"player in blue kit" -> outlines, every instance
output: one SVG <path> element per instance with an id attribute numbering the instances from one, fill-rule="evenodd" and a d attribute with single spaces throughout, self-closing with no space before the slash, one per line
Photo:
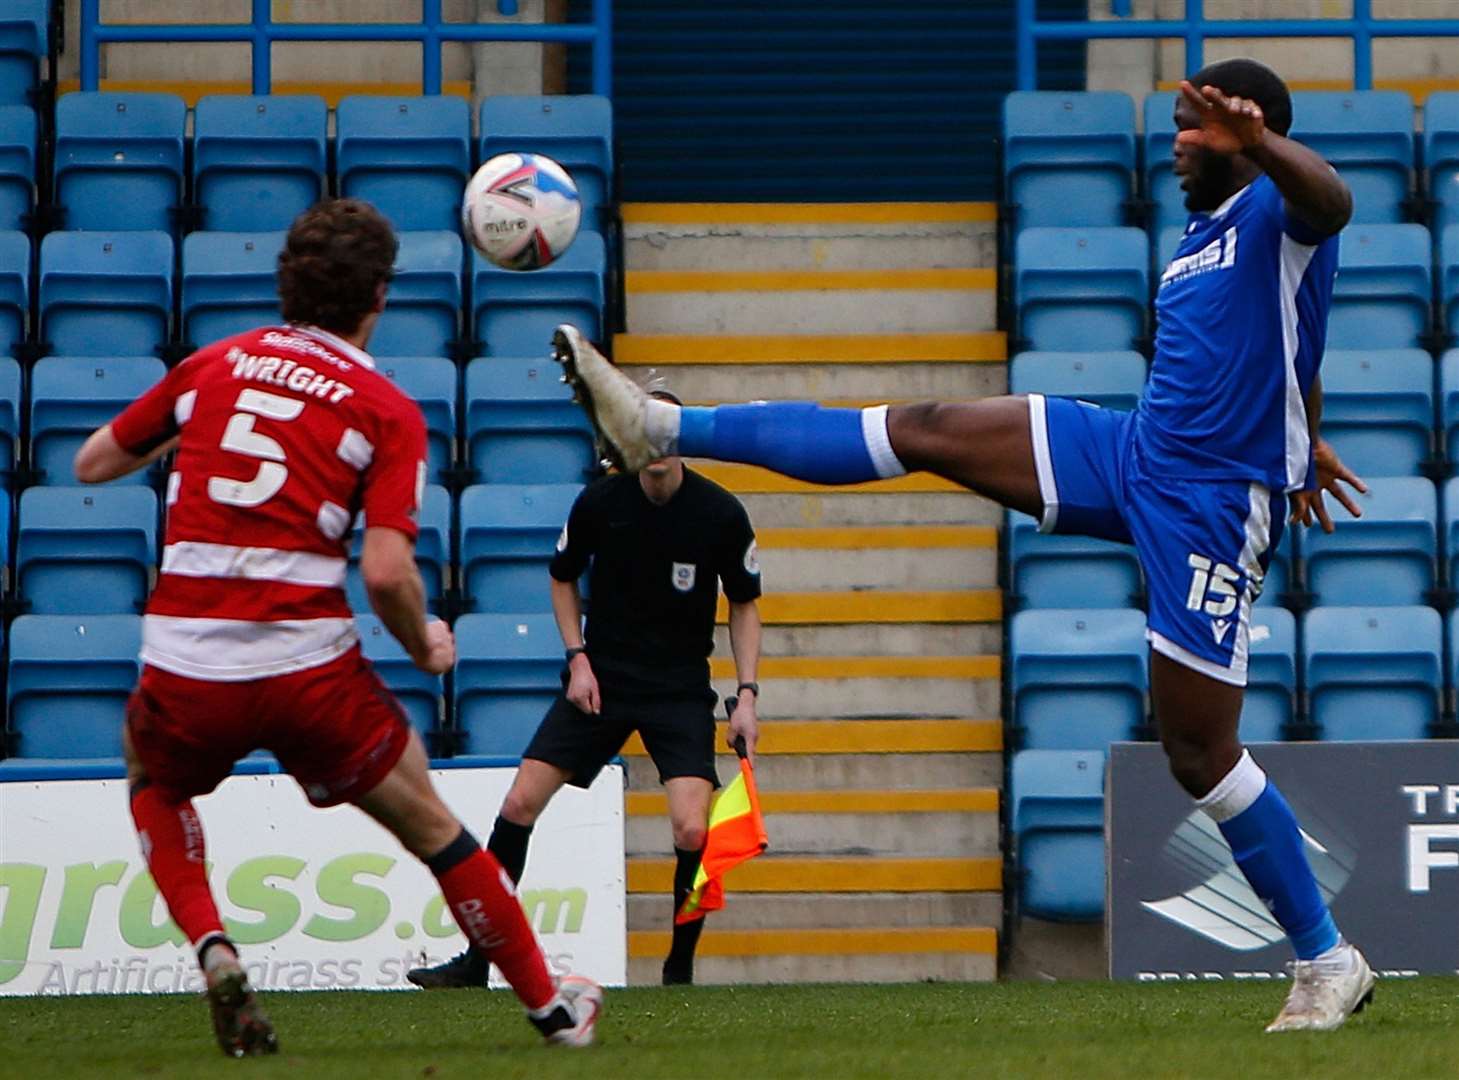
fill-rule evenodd
<path id="1" fill-rule="evenodd" d="M 842 485 L 928 470 L 1039 519 L 1041 530 L 1097 536 L 1135 545 L 1148 585 L 1153 709 L 1173 775 L 1220 828 L 1249 883 L 1287 932 L 1296 954 L 1289 997 L 1267 1031 L 1337 1028 L 1371 999 L 1374 977 L 1363 955 L 1341 937 L 1312 875 L 1294 813 L 1237 737 L 1247 669 L 1249 614 L 1286 521 L 1333 527 L 1321 492 L 1330 491 L 1354 516 L 1360 511 L 1342 484 L 1366 490 L 1317 435 L 1322 396 L 1318 377 L 1337 262 L 1337 235 L 1351 217 L 1351 193 L 1319 155 L 1284 136 L 1291 124 L 1291 95 L 1277 74 L 1252 60 L 1232 60 L 1209 66 L 1184 83 L 1177 99 L 1175 164 L 1191 215 L 1179 248 L 1159 283 L 1155 356 L 1143 399 L 1132 413 L 1037 395 L 862 409 L 825 409 L 813 403 L 761 403 L 694 408 L 651 400 L 567 325 L 554 338 L 559 361 L 606 442 L 630 471 L 669 453 L 751 463 L 809 481 Z"/>

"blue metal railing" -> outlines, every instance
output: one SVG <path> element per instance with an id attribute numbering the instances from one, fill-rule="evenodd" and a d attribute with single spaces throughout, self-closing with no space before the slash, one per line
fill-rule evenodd
<path id="1" fill-rule="evenodd" d="M 1203 66 L 1204 44 L 1207 38 L 1352 38 L 1354 51 L 1354 86 L 1361 91 L 1373 88 L 1372 43 L 1375 37 L 1459 37 L 1459 19 L 1374 19 L 1370 0 L 1352 0 L 1352 16 L 1346 19 L 1209 19 L 1204 16 L 1204 0 L 1186 0 L 1186 14 L 1184 19 L 1142 20 L 1119 18 L 1130 13 L 1130 0 L 1111 0 L 1114 21 L 1039 21 L 1037 14 L 1038 0 L 1017 0 L 1017 85 L 1020 90 L 1037 90 L 1037 47 L 1040 41 L 1159 38 L 1182 38 L 1186 44 L 1185 68 L 1190 73 Z"/>
<path id="2" fill-rule="evenodd" d="M 252 47 L 252 93 L 269 94 L 272 80 L 271 45 L 277 41 L 345 42 L 366 41 L 412 41 L 422 43 L 423 93 L 440 94 L 442 87 L 442 42 L 533 42 L 591 45 L 593 93 L 611 96 L 612 54 L 612 0 L 592 0 L 592 22 L 577 24 L 487 24 L 443 22 L 441 10 L 442 0 L 422 0 L 422 17 L 419 23 L 360 24 L 278 23 L 271 19 L 271 0 L 252 0 L 252 17 L 249 23 L 219 24 L 106 24 L 100 20 L 100 0 L 81 0 L 81 90 L 98 90 L 100 46 L 111 43 L 164 42 L 249 42 Z M 505 14 L 516 5 L 507 4 Z"/>

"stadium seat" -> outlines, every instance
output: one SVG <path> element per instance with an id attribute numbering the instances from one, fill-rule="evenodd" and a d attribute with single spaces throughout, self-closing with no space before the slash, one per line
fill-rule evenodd
<path id="1" fill-rule="evenodd" d="M 1442 91 L 1429 94 L 1424 107 L 1423 134 L 1423 160 L 1427 175 L 1427 193 L 1435 204 L 1432 221 L 1436 236 L 1452 225 L 1459 225 L 1459 91 Z"/>
<path id="2" fill-rule="evenodd" d="M 141 618 L 134 614 L 110 614 L 78 616 L 26 614 L 15 619 L 10 628 L 7 697 L 14 754 L 31 758 L 73 758 L 120 757 L 125 703 L 140 672 Z"/>
<path id="3" fill-rule="evenodd" d="M 1433 451 L 1434 395 L 1434 362 L 1428 353 L 1417 349 L 1363 351 L 1328 350 L 1321 366 L 1323 398 L 1321 435 L 1334 445 L 1345 464 L 1361 476 L 1419 476 Z"/>
<path id="4" fill-rule="evenodd" d="M 336 169 L 340 196 L 365 199 L 381 211 L 398 231 L 425 230 L 456 230 L 459 226 L 462 191 L 471 173 L 470 116 L 466 100 L 448 95 L 421 97 L 385 97 L 364 95 L 344 97 L 336 109 Z"/>
<path id="5" fill-rule="evenodd" d="M 430 483 L 424 488 L 418 522 L 419 534 L 415 548 L 415 557 L 424 583 L 427 605 L 430 611 L 439 613 L 450 574 L 452 543 L 451 498 L 445 487 Z M 363 513 L 355 515 L 346 583 L 346 594 L 352 609 L 358 614 L 370 613 L 371 607 L 360 576 L 359 563 L 361 555 L 364 529 L 369 524 Z"/>
<path id="6" fill-rule="evenodd" d="M 1149 293 L 1149 246 L 1144 231 L 1131 228 L 1032 228 L 1021 231 L 1016 242 L 1015 295 L 1021 336 L 1029 349 L 1047 351 L 1100 351 L 1132 349 L 1144 336 Z"/>
<path id="7" fill-rule="evenodd" d="M 1302 621 L 1303 680 L 1310 700 L 1310 718 L 1326 740 L 1424 739 L 1430 724 L 1438 720 L 1442 686 L 1443 635 L 1439 613 L 1430 607 L 1363 608 L 1355 607 L 1319 607 L 1307 612 Z"/>
<path id="8" fill-rule="evenodd" d="M 104 613 L 135 614 L 146 599 L 157 559 L 158 509 L 156 494 L 149 488 L 133 485 L 93 487 L 31 487 L 20 494 L 16 548 L 16 589 L 32 613 L 72 615 Z"/>
<path id="9" fill-rule="evenodd" d="M 1014 720 L 1026 747 L 1037 749 L 1103 749 L 1109 742 L 1132 738 L 1144 720 L 1148 672 L 1144 614 L 1134 610 L 1048 610 L 1019 611 L 1010 622 L 1010 647 Z"/>
<path id="10" fill-rule="evenodd" d="M 1185 232 L 1184 227 L 1177 225 L 1161 229 L 1156 236 L 1154 270 L 1154 280 L 1159 283 L 1165 269 L 1174 258 Z"/>
<path id="11" fill-rule="evenodd" d="M 1398 223 L 1405 220 L 1405 203 L 1412 193 L 1414 160 L 1414 102 L 1406 91 L 1299 91 L 1292 93 L 1293 119 L 1291 137 L 1310 147 L 1336 167 L 1353 194 L 1353 221 L 1360 223 Z"/>
<path id="12" fill-rule="evenodd" d="M 1447 227 L 1439 236 L 1439 306 L 1451 344 L 1459 342 L 1459 225 Z"/>
<path id="13" fill-rule="evenodd" d="M 24 342 L 29 321 L 31 274 L 31 246 L 29 238 L 20 231 L 0 231 L 0 356 L 9 356 L 14 347 Z"/>
<path id="14" fill-rule="evenodd" d="M 1437 495 L 1433 481 L 1420 477 L 1367 477 L 1369 494 L 1353 494 L 1362 510 L 1362 517 L 1350 520 L 1345 511 L 1333 511 L 1343 520 L 1332 535 L 1317 529 L 1307 529 L 1300 541 L 1308 588 L 1318 604 L 1394 606 L 1423 604 L 1437 581 Z"/>
<path id="15" fill-rule="evenodd" d="M 422 672 L 410 658 L 403 647 L 375 615 L 358 613 L 355 618 L 363 653 L 382 680 L 399 702 L 410 723 L 423 737 L 439 729 L 443 710 L 443 677 Z"/>
<path id="16" fill-rule="evenodd" d="M 1006 516 L 1011 588 L 1021 605 L 1031 608 L 1077 608 L 1106 609 L 1132 606 L 1141 591 L 1141 572 L 1133 546 L 1090 537 L 1039 533 L 1037 521 L 1026 515 L 1012 511 Z"/>
<path id="17" fill-rule="evenodd" d="M 277 260 L 287 234 L 280 232 L 254 233 L 217 232 L 193 232 L 184 238 L 182 246 L 182 338 L 199 347 L 261 326 L 282 323 L 276 280 Z"/>
<path id="18" fill-rule="evenodd" d="M 8 0 L 0 10 L 0 105 L 33 104 L 30 96 L 39 83 L 39 60 L 48 55 L 49 39 L 50 0 Z"/>
<path id="19" fill-rule="evenodd" d="M 1248 643 L 1248 679 L 1239 726 L 1240 737 L 1247 742 L 1265 742 L 1282 740 L 1287 726 L 1294 720 L 1297 695 L 1296 622 L 1292 614 L 1283 608 L 1265 607 L 1254 610 L 1250 617 Z"/>
<path id="20" fill-rule="evenodd" d="M 459 321 L 462 303 L 463 245 L 455 231 L 400 232 L 394 279 L 388 290 L 386 307 L 371 337 L 370 350 L 374 356 L 451 356 L 460 337 Z"/>
<path id="21" fill-rule="evenodd" d="M 584 230 L 557 261 L 542 270 L 527 272 L 506 270 L 493 265 L 472 249 L 472 300 L 476 338 L 492 356 L 547 356 L 554 330 L 559 323 L 572 323 L 591 340 L 601 340 L 605 290 L 606 258 L 602 236 Z"/>
<path id="22" fill-rule="evenodd" d="M 29 107 L 15 105 L 0 105 L 0 230 L 19 230 L 35 206 L 36 159 L 38 133 L 36 115 Z"/>
<path id="23" fill-rule="evenodd" d="M 1439 429 L 1442 434 L 1444 444 L 1451 459 L 1459 452 L 1459 349 L 1449 349 L 1441 355 L 1438 365 L 1439 391 Z"/>
<path id="24" fill-rule="evenodd" d="M 327 109 L 323 98 L 311 95 L 210 95 L 199 99 L 194 113 L 193 197 L 204 210 L 203 226 L 209 230 L 251 232 L 287 229 L 295 217 L 325 194 Z"/>
<path id="25" fill-rule="evenodd" d="M 458 754 L 520 756 L 562 686 L 561 673 L 564 667 L 562 641 L 552 614 L 470 614 L 461 616 L 455 624 L 458 657 L 453 680 Z"/>
<path id="26" fill-rule="evenodd" d="M 176 231 L 175 209 L 182 206 L 186 105 L 174 94 L 96 92 L 63 94 L 56 106 L 55 164 L 55 202 L 65 210 L 65 227 L 72 230 L 141 230 Z"/>
<path id="27" fill-rule="evenodd" d="M 1326 346 L 1335 349 L 1373 349 L 1421 347 L 1431 325 L 1431 240 L 1427 228 L 1416 224 L 1352 225 L 1341 234 L 1341 249 Z"/>
<path id="28" fill-rule="evenodd" d="M 1142 355 L 1131 350 L 1096 354 L 1083 352 L 1023 352 L 1014 357 L 1009 368 L 1009 392 L 1015 394 L 1039 393 L 1051 396 L 1071 397 L 1112 409 L 1132 410 L 1139 401 L 1146 376 L 1146 361 Z"/>
<path id="29" fill-rule="evenodd" d="M 480 106 L 479 162 L 505 152 L 541 152 L 567 169 L 577 186 L 583 210 L 582 222 L 585 230 L 600 231 L 600 209 L 612 203 L 613 157 L 613 120 L 610 99 L 595 95 L 520 96 L 498 95 L 485 98 Z"/>
<path id="30" fill-rule="evenodd" d="M 173 291 L 173 242 L 166 233 L 155 231 L 121 232 L 68 232 L 50 232 L 41 242 L 39 289 L 41 336 L 56 356 L 139 356 L 152 354 L 169 340 Z"/>
<path id="31" fill-rule="evenodd" d="M 41 474 L 40 482 L 49 485 L 76 485 L 72 464 L 76 450 L 95 429 L 112 420 L 118 413 L 165 375 L 165 366 L 156 357 L 44 357 L 32 369 L 29 425 L 32 467 Z M 113 484 L 146 484 L 147 478 L 145 469 L 118 480 Z"/>
<path id="32" fill-rule="evenodd" d="M 1014 227 L 1110 227 L 1124 224 L 1126 206 L 1133 194 L 1136 159 L 1135 115 L 1132 99 L 1121 91 L 1049 92 L 1024 91 L 1011 93 L 1004 99 L 1003 118 L 1005 193 L 1014 215 Z"/>
<path id="33" fill-rule="evenodd" d="M 1020 910 L 1025 915 L 1051 920 L 1079 922 L 1099 920 L 1105 908 L 1104 812 L 1105 753 L 1101 750 L 1023 750 L 1014 755 L 1011 768 L 1012 831 L 1016 839 Z"/>
<path id="34" fill-rule="evenodd" d="M 481 483 L 583 483 L 598 461 L 593 432 L 584 412 L 573 402 L 571 389 L 560 381 L 558 367 L 545 357 L 541 359 L 503 357 L 477 358 L 467 366 L 465 381 L 467 457 Z"/>
<path id="35" fill-rule="evenodd" d="M 377 357 L 377 370 L 391 379 L 420 406 L 427 426 L 428 442 L 428 484 L 446 483 L 446 473 L 453 465 L 457 435 L 458 370 L 453 362 L 442 357 L 391 357 Z"/>
<path id="36" fill-rule="evenodd" d="M 0 491 L 9 491 L 13 487 L 15 470 L 19 457 L 19 447 L 21 427 L 22 389 L 22 377 L 19 363 L 12 357 L 0 356 Z M 9 501 L 0 497 L 0 503 Z"/>
<path id="37" fill-rule="evenodd" d="M 1180 182 L 1173 172 L 1173 157 L 1176 129 L 1174 118 L 1176 96 L 1175 92 L 1153 92 L 1146 96 L 1143 107 L 1144 126 L 1142 140 L 1144 155 L 1143 169 L 1145 198 L 1153 205 L 1151 227 L 1157 238 L 1173 227 L 1183 232 L 1189 218 L 1189 212 L 1185 207 L 1185 194 L 1180 188 Z"/>
<path id="38" fill-rule="evenodd" d="M 1459 477 L 1453 477 L 1446 481 L 1442 490 L 1442 505 L 1444 536 L 1442 542 L 1444 546 L 1449 572 L 1448 577 L 1451 589 L 1459 582 Z M 1455 647 L 1459 649 L 1459 642 L 1455 642 Z"/>
<path id="39" fill-rule="evenodd" d="M 468 612 L 545 612 L 551 610 L 548 566 L 581 484 L 490 484 L 470 486 L 461 495 L 459 517 L 459 557 L 461 580 Z"/>

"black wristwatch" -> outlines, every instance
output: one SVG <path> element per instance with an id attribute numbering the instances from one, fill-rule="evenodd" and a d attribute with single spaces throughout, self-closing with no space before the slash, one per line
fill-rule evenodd
<path id="1" fill-rule="evenodd" d="M 568 664 L 578 655 L 587 653 L 586 646 L 582 645 L 578 646 L 570 647 L 565 650 L 565 659 Z"/>
<path id="2" fill-rule="evenodd" d="M 760 692 L 758 682 L 742 682 L 737 685 L 737 694 L 748 689 L 758 699 Z"/>

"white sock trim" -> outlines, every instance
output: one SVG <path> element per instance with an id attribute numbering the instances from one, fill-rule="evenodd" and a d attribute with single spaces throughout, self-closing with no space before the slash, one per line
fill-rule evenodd
<path id="1" fill-rule="evenodd" d="M 861 409 L 861 423 L 864 442 L 879 477 L 885 479 L 906 474 L 907 470 L 892 448 L 887 428 L 888 404 Z"/>
<path id="2" fill-rule="evenodd" d="M 646 402 L 644 418 L 645 435 L 653 450 L 661 456 L 667 456 L 677 452 L 681 423 L 681 408 L 673 403 L 650 397 Z"/>
<path id="3" fill-rule="evenodd" d="M 1243 750 L 1241 757 L 1224 778 L 1207 794 L 1196 801 L 1197 807 L 1208 815 L 1218 825 L 1239 815 L 1251 806 L 1267 787 L 1267 776 L 1250 755 L 1249 750 Z"/>
<path id="4" fill-rule="evenodd" d="M 1037 479 L 1044 508 L 1038 526 L 1040 533 L 1051 533 L 1056 526 L 1059 507 L 1059 496 L 1053 469 L 1044 394 L 1031 393 L 1027 397 L 1030 419 L 1031 437 Z"/>

